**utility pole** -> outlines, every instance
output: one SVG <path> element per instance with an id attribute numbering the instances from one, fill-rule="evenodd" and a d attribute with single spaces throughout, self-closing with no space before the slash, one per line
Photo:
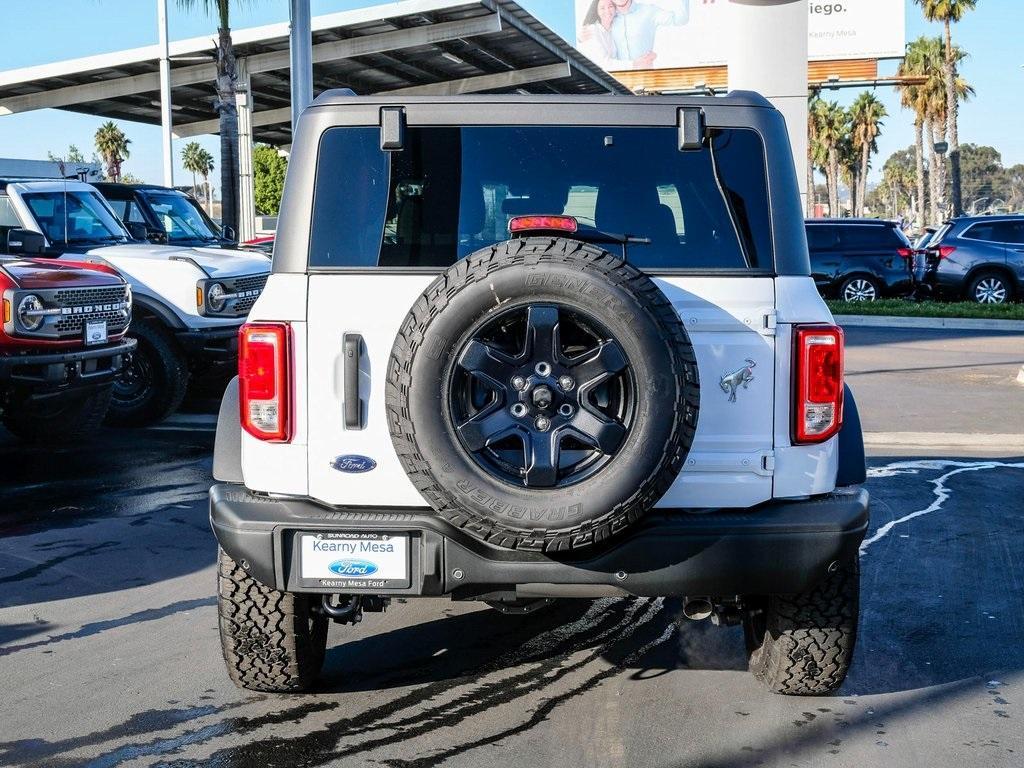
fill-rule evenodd
<path id="1" fill-rule="evenodd" d="M 755 90 L 767 98 L 785 117 L 805 210 L 810 191 L 804 188 L 807 183 L 807 134 L 808 0 L 729 0 L 730 20 L 727 39 L 729 90 Z"/>
<path id="2" fill-rule="evenodd" d="M 173 187 L 172 123 L 172 112 L 167 11 L 167 0 L 157 0 L 157 7 L 160 59 L 159 66 L 160 82 L 161 136 L 163 167 L 163 182 L 165 186 Z"/>
<path id="3" fill-rule="evenodd" d="M 310 0 L 290 0 L 290 78 L 291 122 L 293 141 L 295 135 L 299 117 L 303 109 L 313 101 L 312 66 L 312 54 Z"/>

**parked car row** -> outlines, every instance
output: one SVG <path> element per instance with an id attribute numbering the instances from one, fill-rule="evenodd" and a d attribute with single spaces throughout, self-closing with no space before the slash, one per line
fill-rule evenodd
<path id="1" fill-rule="evenodd" d="M 3 292 L 3 333 L 0 337 L 0 417 L 12 431 L 26 438 L 80 434 L 103 421 L 121 426 L 141 426 L 162 420 L 179 407 L 191 376 L 219 365 L 233 366 L 237 356 L 238 330 L 269 277 L 269 260 L 261 253 L 230 249 L 211 221 L 185 209 L 181 193 L 149 187 L 129 189 L 134 195 L 120 207 L 126 215 L 152 216 L 143 232 L 141 220 L 128 229 L 98 189 L 90 184 L 55 180 L 0 179 L 0 288 Z M 211 226 L 205 235 L 196 222 Z"/>
<path id="2" fill-rule="evenodd" d="M 911 296 L 993 304 L 1001 304 L 1019 299 L 1024 287 L 1024 215 L 961 217 L 947 222 L 942 228 L 926 230 L 913 245 L 895 222 L 864 219 L 830 219 L 808 220 L 806 226 L 813 274 L 817 286 L 824 296 L 849 301 L 873 301 L 880 298 Z"/>

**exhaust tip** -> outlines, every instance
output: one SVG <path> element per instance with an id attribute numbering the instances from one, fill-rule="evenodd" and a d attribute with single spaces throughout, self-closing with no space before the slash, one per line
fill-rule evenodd
<path id="1" fill-rule="evenodd" d="M 709 618 L 713 612 L 713 606 L 709 598 L 703 597 L 686 599 L 683 608 L 683 613 L 686 618 L 695 621 L 699 621 Z"/>

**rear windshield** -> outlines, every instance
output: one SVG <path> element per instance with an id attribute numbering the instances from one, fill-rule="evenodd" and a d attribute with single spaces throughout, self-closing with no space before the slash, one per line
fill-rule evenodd
<path id="1" fill-rule="evenodd" d="M 752 130 L 715 131 L 705 150 L 680 153 L 677 129 L 657 127 L 466 127 L 409 128 L 403 151 L 382 152 L 379 127 L 332 128 L 323 135 L 318 162 L 310 256 L 311 267 L 446 267 L 478 250 L 507 239 L 509 218 L 526 214 L 567 214 L 603 232 L 651 239 L 650 245 L 629 245 L 628 259 L 644 270 L 771 268 L 770 222 L 763 144 Z"/>

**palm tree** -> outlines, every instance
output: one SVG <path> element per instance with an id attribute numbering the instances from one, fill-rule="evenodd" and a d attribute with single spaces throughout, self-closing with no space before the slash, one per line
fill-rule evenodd
<path id="1" fill-rule="evenodd" d="M 905 108 L 913 110 L 915 131 L 915 168 L 919 218 L 915 223 L 921 228 L 925 227 L 926 194 L 925 189 L 926 179 L 924 155 L 924 138 L 927 107 L 926 93 L 922 85 L 910 80 L 927 76 L 932 63 L 930 55 L 930 39 L 923 36 L 908 44 L 906 54 L 897 71 L 897 76 L 906 82 L 900 85 L 901 105 Z"/>
<path id="2" fill-rule="evenodd" d="M 859 152 L 855 149 L 850 125 L 848 122 L 846 132 L 837 147 L 841 180 L 848 188 L 850 195 L 850 208 L 851 216 L 856 216 L 860 207 L 859 162 Z"/>
<path id="3" fill-rule="evenodd" d="M 193 181 L 192 188 L 193 195 L 197 195 L 197 191 L 196 175 L 202 173 L 204 168 L 202 164 L 202 155 L 205 151 L 199 143 L 195 141 L 190 141 L 182 150 L 181 157 L 183 168 L 187 171 L 191 172 Z"/>
<path id="4" fill-rule="evenodd" d="M 106 176 L 116 183 L 121 177 L 121 163 L 130 156 L 128 146 L 131 142 L 116 124 L 112 121 L 107 121 L 98 128 L 94 137 L 96 149 L 102 158 L 106 167 Z"/>
<path id="5" fill-rule="evenodd" d="M 958 56 L 952 41 L 951 27 L 953 23 L 959 22 L 970 11 L 976 8 L 977 0 L 915 0 L 922 7 L 925 17 L 932 22 L 941 21 L 944 26 L 945 65 L 944 72 L 946 99 L 949 106 L 947 114 L 947 126 L 952 185 L 952 202 L 954 215 L 959 215 L 963 212 L 958 130 L 958 102 L 956 85 Z"/>
<path id="6" fill-rule="evenodd" d="M 216 45 L 216 56 L 217 70 L 216 85 L 217 99 L 214 106 L 219 116 L 221 168 L 222 225 L 238 231 L 239 170 L 238 121 L 236 102 L 236 86 L 237 78 L 236 61 L 230 27 L 230 11 L 233 0 L 176 0 L 180 8 L 190 11 L 200 5 L 208 15 L 215 13 L 218 21 L 218 41 Z"/>
<path id="7" fill-rule="evenodd" d="M 833 217 L 839 215 L 840 144 L 849 133 L 848 116 L 845 110 L 836 102 L 828 102 L 822 111 L 822 117 L 819 129 L 819 137 L 826 159 L 825 168 L 828 190 L 830 213 Z"/>
<path id="8" fill-rule="evenodd" d="M 211 153 L 204 148 L 200 148 L 197 163 L 198 171 L 203 178 L 205 206 L 208 214 L 212 214 L 212 204 L 209 177 L 214 168 L 214 159 Z"/>
<path id="9" fill-rule="evenodd" d="M 871 93 L 866 91 L 857 97 L 850 110 L 852 129 L 851 138 L 854 151 L 859 154 L 858 184 L 856 216 L 863 216 L 866 194 L 866 184 L 871 155 L 877 151 L 877 139 L 881 132 L 882 120 L 887 114 L 883 104 Z"/>
<path id="10" fill-rule="evenodd" d="M 824 167 L 827 161 L 827 151 L 821 140 L 821 130 L 827 108 L 827 103 L 816 94 L 810 100 L 808 107 L 808 142 L 807 181 L 808 207 L 807 212 L 810 216 L 816 207 L 815 170 Z"/>

